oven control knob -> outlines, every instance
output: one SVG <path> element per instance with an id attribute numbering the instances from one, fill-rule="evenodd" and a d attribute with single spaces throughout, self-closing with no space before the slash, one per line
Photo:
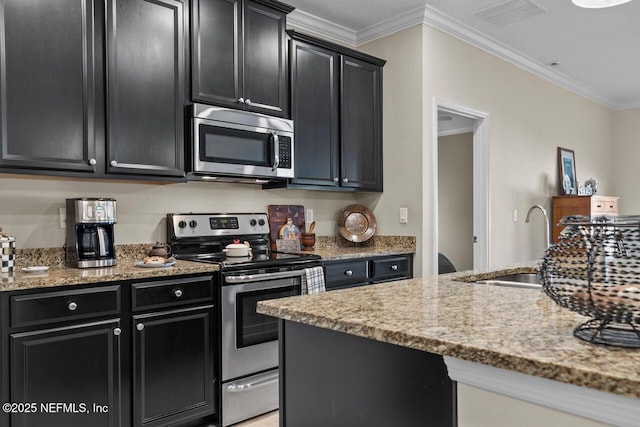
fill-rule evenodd
<path id="1" fill-rule="evenodd" d="M 264 219 L 260 219 L 258 222 L 258 223 L 260 226 L 264 226 L 265 224 L 265 223 Z"/>
<path id="2" fill-rule="evenodd" d="M 190 220 L 189 222 L 189 226 L 192 228 L 196 228 L 197 224 L 198 223 L 194 220 Z"/>
<path id="3" fill-rule="evenodd" d="M 179 221 L 178 225 L 181 229 L 186 227 L 187 225 L 188 224 L 184 221 Z"/>
<path id="4" fill-rule="evenodd" d="M 252 226 L 256 226 L 257 222 L 255 219 L 251 219 L 250 221 L 250 225 Z"/>

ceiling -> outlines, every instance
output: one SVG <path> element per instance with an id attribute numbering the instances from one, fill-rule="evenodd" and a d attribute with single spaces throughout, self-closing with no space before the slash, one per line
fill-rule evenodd
<path id="1" fill-rule="evenodd" d="M 308 30 L 343 43 L 357 45 L 420 23 L 433 26 L 612 109 L 618 110 L 640 107 L 640 0 L 635 0 L 619 6 L 603 9 L 584 9 L 574 6 L 570 0 L 299 0 L 284 0 L 296 8 L 288 21 L 301 30 Z M 502 12 L 498 18 L 504 18 L 508 21 L 497 25 L 478 12 L 488 8 L 487 14 Z M 503 8 L 509 8 L 515 15 L 508 14 Z M 560 65 L 551 66 L 554 61 Z"/>

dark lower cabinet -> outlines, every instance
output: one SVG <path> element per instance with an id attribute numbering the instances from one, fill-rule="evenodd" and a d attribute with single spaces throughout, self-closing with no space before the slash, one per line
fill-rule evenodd
<path id="1" fill-rule="evenodd" d="M 107 173 L 179 176 L 184 176 L 184 67 L 185 61 L 184 6 L 181 0 L 112 0 L 107 2 L 107 110 Z"/>
<path id="2" fill-rule="evenodd" d="M 404 254 L 372 257 L 356 258 L 344 260 L 323 261 L 325 273 L 326 290 L 332 290 L 353 287 L 388 281 L 413 278 L 413 253 Z"/>
<path id="3" fill-rule="evenodd" d="M 96 29 L 94 19 L 94 0 L 5 0 L 0 3 L 0 121 L 0 167 L 20 170 L 51 171 L 94 172 L 96 163 L 95 123 L 96 119 L 94 58 L 95 54 Z"/>
<path id="4" fill-rule="evenodd" d="M 215 407 L 214 358 L 213 322 L 212 306 L 202 307 L 168 312 L 136 315 L 132 324 L 133 344 L 133 426 L 154 426 L 179 425 L 178 421 L 183 422 L 212 413 Z"/>
<path id="5" fill-rule="evenodd" d="M 122 426 L 121 403 L 121 371 L 120 320 L 108 320 L 99 322 L 13 334 L 9 338 L 10 348 L 11 394 L 10 401 L 14 403 L 25 403 L 31 405 L 29 412 L 17 411 L 11 415 L 11 427 L 115 427 Z"/>
<path id="6" fill-rule="evenodd" d="M 279 350 L 280 354 L 280 425 L 287 427 L 365 426 L 370 427 L 457 427 L 456 412 L 456 390 L 454 382 L 450 379 L 442 356 L 331 330 L 288 321 L 280 320 Z"/>

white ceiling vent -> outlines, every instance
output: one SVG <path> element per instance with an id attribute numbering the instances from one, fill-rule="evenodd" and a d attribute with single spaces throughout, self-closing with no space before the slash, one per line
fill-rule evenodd
<path id="1" fill-rule="evenodd" d="M 480 9 L 472 13 L 475 16 L 494 25 L 499 27 L 535 16 L 547 13 L 546 9 L 531 0 L 507 0 L 485 8 Z"/>

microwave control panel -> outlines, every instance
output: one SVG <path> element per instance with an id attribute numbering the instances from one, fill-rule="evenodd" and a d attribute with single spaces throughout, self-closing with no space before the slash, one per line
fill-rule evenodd
<path id="1" fill-rule="evenodd" d="M 278 167 L 285 169 L 291 169 L 291 138 L 287 136 L 279 136 L 278 141 L 279 139 L 279 160 L 280 162 Z"/>

